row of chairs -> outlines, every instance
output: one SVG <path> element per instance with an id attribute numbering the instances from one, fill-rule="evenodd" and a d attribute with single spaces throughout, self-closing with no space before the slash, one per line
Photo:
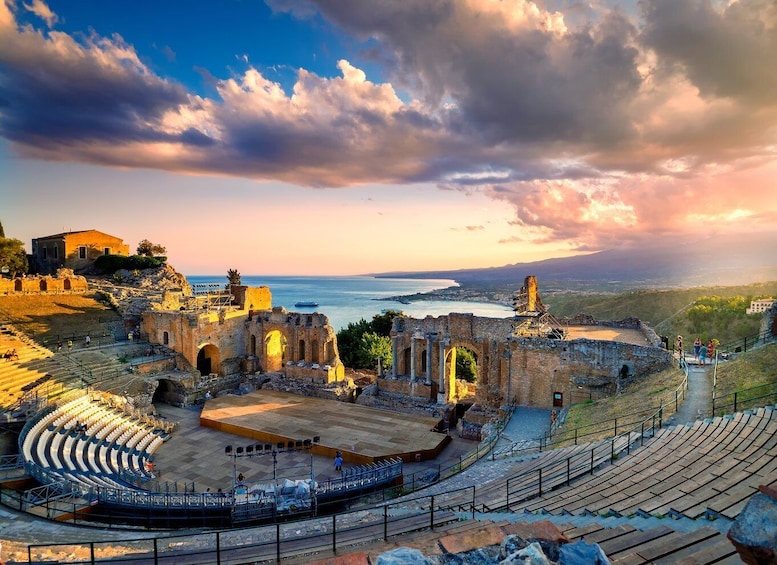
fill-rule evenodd
<path id="1" fill-rule="evenodd" d="M 57 476 L 77 483 L 88 489 L 97 487 L 130 488 L 126 478 L 149 480 L 155 477 L 148 464 L 153 458 L 153 452 L 170 436 L 165 432 L 133 419 L 112 407 L 83 395 L 64 404 L 40 418 L 22 439 L 21 452 L 26 460 L 32 462 Z"/>

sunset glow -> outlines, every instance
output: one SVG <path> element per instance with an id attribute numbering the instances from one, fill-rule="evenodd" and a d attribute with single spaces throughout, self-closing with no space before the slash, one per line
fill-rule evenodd
<path id="1" fill-rule="evenodd" d="M 97 229 L 121 237 L 133 250 L 142 238 L 165 245 L 172 265 L 186 274 L 221 273 L 232 267 L 245 274 L 341 274 L 485 267 L 733 233 L 773 238 L 777 221 L 777 7 L 762 1 L 632 0 L 579 3 L 568 0 L 482 0 L 375 2 L 314 0 L 140 3 L 129 8 L 114 3 L 0 0 L 0 217 L 7 237 L 20 238 L 30 251 L 30 239 L 69 230 Z"/>

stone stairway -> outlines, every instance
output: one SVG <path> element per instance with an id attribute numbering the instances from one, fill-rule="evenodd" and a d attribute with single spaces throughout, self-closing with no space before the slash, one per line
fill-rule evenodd
<path id="1" fill-rule="evenodd" d="M 712 520 L 693 520 L 688 518 L 650 517 L 583 514 L 579 515 L 563 514 L 553 514 L 542 512 L 533 513 L 515 512 L 503 512 L 485 513 L 475 512 L 474 519 L 482 521 L 506 521 L 512 523 L 531 523 L 543 521 L 548 521 L 556 525 L 571 524 L 577 527 L 583 527 L 592 524 L 598 524 L 608 529 L 627 524 L 642 531 L 661 526 L 666 526 L 678 532 L 689 533 L 705 527 L 711 527 L 726 535 L 734 521 L 723 518 Z M 472 513 L 459 513 L 462 519 L 472 518 Z"/>

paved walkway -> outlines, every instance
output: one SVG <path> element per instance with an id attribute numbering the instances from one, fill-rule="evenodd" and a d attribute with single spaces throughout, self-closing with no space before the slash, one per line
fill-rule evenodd
<path id="1" fill-rule="evenodd" d="M 676 413 L 667 419 L 666 423 L 670 425 L 675 424 L 686 424 L 712 415 L 712 385 L 714 366 L 709 364 L 701 366 L 697 366 L 694 359 L 686 355 L 686 361 L 689 365 L 688 386 L 685 398 Z"/>

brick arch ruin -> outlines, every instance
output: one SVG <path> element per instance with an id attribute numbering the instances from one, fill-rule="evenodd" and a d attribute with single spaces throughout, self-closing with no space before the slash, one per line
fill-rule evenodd
<path id="1" fill-rule="evenodd" d="M 403 394 L 431 402 L 448 403 L 457 402 L 455 378 L 450 368 L 451 352 L 458 346 L 468 347 L 477 357 L 478 375 L 477 402 L 483 406 L 498 408 L 510 400 L 520 405 L 550 408 L 566 406 L 576 401 L 580 390 L 598 397 L 616 393 L 626 378 L 635 378 L 664 367 L 672 361 L 670 352 L 656 344 L 651 331 L 638 320 L 614 323 L 640 331 L 646 336 L 645 345 L 598 339 L 579 338 L 570 340 L 539 336 L 515 336 L 512 318 L 501 319 L 478 317 L 471 314 L 452 313 L 447 316 L 421 318 L 395 318 L 391 332 L 393 365 L 390 373 L 378 381 L 379 390 Z M 627 376 L 623 371 L 624 366 L 629 367 Z"/>
<path id="2" fill-rule="evenodd" d="M 477 317 L 472 314 L 451 313 L 447 316 L 427 317 L 421 320 L 412 318 L 396 318 L 391 331 L 392 345 L 392 370 L 390 378 L 406 380 L 415 385 L 426 387 L 428 394 L 417 389 L 416 396 L 427 396 L 429 400 L 444 403 L 456 401 L 455 371 L 450 370 L 455 357 L 455 347 L 465 347 L 471 350 L 477 358 L 478 386 L 486 395 L 489 389 L 499 389 L 506 377 L 501 367 L 500 356 L 505 350 L 506 339 L 511 333 L 510 319 L 500 319 Z"/>
<path id="3" fill-rule="evenodd" d="M 220 377 L 260 371 L 282 372 L 287 377 L 326 383 L 344 380 L 344 368 L 338 354 L 335 332 L 324 314 L 287 312 L 283 307 L 271 307 L 271 296 L 268 288 L 232 287 L 226 296 L 219 295 L 216 303 L 212 294 L 202 297 L 185 295 L 181 292 L 166 292 L 161 304 L 142 313 L 141 320 L 142 331 L 153 343 L 162 343 L 182 356 L 190 365 L 203 371 L 210 362 L 210 372 Z"/>

